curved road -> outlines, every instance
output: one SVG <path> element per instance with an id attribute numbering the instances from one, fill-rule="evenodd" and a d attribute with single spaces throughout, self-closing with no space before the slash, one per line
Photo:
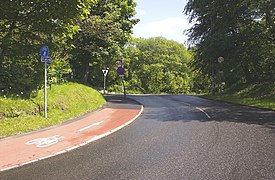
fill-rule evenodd
<path id="1" fill-rule="evenodd" d="M 207 100 L 195 96 L 177 95 L 134 95 L 130 97 L 144 104 L 144 112 L 134 123 L 111 135 L 97 141 L 64 154 L 14 169 L 0 173 L 0 179 L 52 179 L 121 179 L 161 179 L 165 180 L 170 179 L 201 179 L 205 180 L 222 179 L 250 179 L 261 180 L 275 179 L 275 111 L 252 108 Z"/>

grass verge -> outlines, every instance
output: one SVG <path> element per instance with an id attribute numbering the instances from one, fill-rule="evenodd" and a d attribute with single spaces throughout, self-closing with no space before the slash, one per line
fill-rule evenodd
<path id="1" fill-rule="evenodd" d="M 66 84 L 53 86 L 52 90 L 48 90 L 48 119 L 45 119 L 43 114 L 44 98 L 43 90 L 39 91 L 37 97 L 29 99 L 7 98 L 0 97 L 0 138 L 27 132 L 43 128 L 62 123 L 72 118 L 96 109 L 102 106 L 106 102 L 103 96 L 97 91 L 87 86 L 75 83 L 68 83 Z"/>
<path id="2" fill-rule="evenodd" d="M 261 84 L 244 84 L 235 86 L 225 91 L 226 92 L 222 95 L 207 95 L 201 96 L 211 99 L 219 100 L 233 103 L 246 105 L 260 107 L 267 108 L 275 110 L 275 84 L 273 83 L 263 83 Z"/>

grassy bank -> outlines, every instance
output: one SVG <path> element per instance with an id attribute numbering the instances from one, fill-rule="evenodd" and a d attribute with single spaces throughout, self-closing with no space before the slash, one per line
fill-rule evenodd
<path id="1" fill-rule="evenodd" d="M 275 110 L 275 83 L 264 83 L 260 84 L 241 84 L 236 85 L 225 91 L 223 95 L 207 95 L 203 97 L 219 100 L 240 104 L 246 105 L 253 106 L 268 108 Z"/>
<path id="2" fill-rule="evenodd" d="M 48 90 L 48 119 L 45 119 L 43 113 L 44 97 L 43 90 L 39 91 L 37 97 L 29 99 L 9 98 L 0 97 L 0 138 L 8 136 L 22 133 L 39 129 L 61 123 L 86 112 L 91 111 L 102 106 L 106 102 L 103 96 L 95 90 L 89 87 L 80 84 L 74 83 L 69 83 L 67 84 L 52 86 L 52 90 Z"/>

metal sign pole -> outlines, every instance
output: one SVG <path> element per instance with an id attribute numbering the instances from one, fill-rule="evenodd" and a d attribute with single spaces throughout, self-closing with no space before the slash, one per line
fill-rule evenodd
<path id="1" fill-rule="evenodd" d="M 106 92 L 106 79 L 109 69 L 110 68 L 106 67 L 102 69 L 102 72 L 104 77 L 103 81 L 104 79 L 103 86 L 103 94 L 107 93 Z"/>
<path id="2" fill-rule="evenodd" d="M 40 50 L 41 62 L 44 62 L 44 79 L 45 77 L 44 82 L 45 80 L 44 89 L 44 117 L 47 118 L 47 62 L 51 62 L 51 58 L 48 57 L 49 53 L 49 49 L 48 46 L 42 46 Z"/>
<path id="3" fill-rule="evenodd" d="M 44 73 L 45 79 L 44 82 L 45 80 L 44 89 L 44 117 L 47 118 L 47 63 L 45 61 L 44 65 L 45 64 L 44 68 L 45 66 Z"/>
<path id="4" fill-rule="evenodd" d="M 104 78 L 104 83 L 103 88 L 103 92 L 105 95 L 106 85 L 106 76 L 104 75 L 103 74 Z"/>
<path id="5" fill-rule="evenodd" d="M 124 81 L 124 77 L 123 75 L 121 79 L 122 79 L 123 95 L 125 101 L 126 98 L 126 93 Z"/>

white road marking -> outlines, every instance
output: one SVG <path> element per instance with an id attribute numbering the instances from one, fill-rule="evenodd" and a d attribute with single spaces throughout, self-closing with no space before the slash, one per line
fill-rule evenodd
<path id="1" fill-rule="evenodd" d="M 103 123 L 103 121 L 99 121 L 101 122 L 95 123 L 93 124 L 78 130 L 80 132 L 95 126 L 101 125 L 99 124 Z"/>
<path id="2" fill-rule="evenodd" d="M 141 105 L 141 109 L 139 113 L 132 119 L 130 121 L 119 127 L 114 129 L 114 130 L 108 132 L 98 136 L 95 136 L 91 139 L 79 145 L 74 146 L 65 150 L 55 153 L 51 155 L 42 157 L 37 159 L 26 162 L 13 166 L 1 169 L 0 168 L 0 172 L 8 170 L 15 168 L 32 163 L 41 160 L 39 159 L 44 159 L 49 158 L 53 156 L 56 156 L 57 154 L 61 154 L 60 152 L 64 153 L 64 151 L 68 152 L 81 146 L 83 146 L 94 141 L 106 136 L 120 129 L 125 126 L 129 125 L 131 123 L 140 116 L 144 109 L 143 105 Z M 34 140 L 30 141 L 31 142 Z"/>
<path id="3" fill-rule="evenodd" d="M 61 139 L 65 137 L 58 135 L 53 136 L 44 138 L 39 138 L 32 140 L 29 141 L 24 144 L 29 145 L 34 145 L 32 144 L 37 145 L 35 146 L 41 148 L 45 147 L 50 146 L 59 142 L 60 138 Z"/>
<path id="4" fill-rule="evenodd" d="M 199 110 L 202 112 L 210 119 L 211 117 L 207 112 L 202 109 L 198 107 L 195 108 Z"/>

